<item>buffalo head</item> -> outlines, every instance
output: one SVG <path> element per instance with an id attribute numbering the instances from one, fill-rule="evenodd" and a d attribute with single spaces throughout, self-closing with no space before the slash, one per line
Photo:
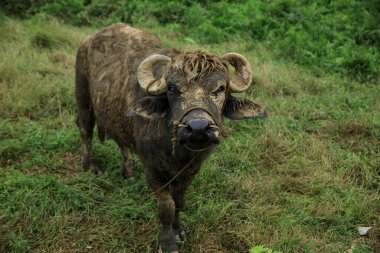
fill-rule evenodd
<path id="1" fill-rule="evenodd" d="M 242 92 L 249 88 L 252 81 L 252 72 L 250 64 L 244 56 L 236 53 L 228 53 L 220 58 L 203 52 L 197 51 L 178 54 L 171 57 L 159 54 L 150 55 L 140 64 L 137 75 L 140 86 L 149 94 L 136 105 L 133 112 L 148 118 L 161 118 L 168 117 L 168 123 L 173 124 L 173 145 L 177 143 L 193 151 L 200 151 L 220 142 L 219 135 L 228 136 L 223 124 L 223 115 L 231 119 L 236 120 L 261 117 L 265 117 L 266 113 L 255 103 L 245 99 L 232 97 L 231 93 Z M 228 64 L 232 65 L 235 70 L 233 74 L 229 74 Z"/>

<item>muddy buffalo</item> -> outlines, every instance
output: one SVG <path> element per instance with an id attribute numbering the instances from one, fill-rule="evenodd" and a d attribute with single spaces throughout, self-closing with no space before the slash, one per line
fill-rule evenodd
<path id="1" fill-rule="evenodd" d="M 83 150 L 83 166 L 86 171 L 91 168 L 96 172 L 100 171 L 92 159 L 91 144 L 95 122 L 97 124 L 100 141 L 106 136 L 113 139 L 121 149 L 123 160 L 123 175 L 128 178 L 133 178 L 133 165 L 129 157 L 132 153 L 138 155 L 144 167 L 147 180 L 156 196 L 159 219 L 162 225 L 159 239 L 160 251 L 169 252 L 178 252 L 177 240 L 185 240 L 185 233 L 181 224 L 179 213 L 184 205 L 184 193 L 205 160 L 220 141 L 221 136 L 226 137 L 227 133 L 223 125 L 223 116 L 236 120 L 265 117 L 267 115 L 260 106 L 248 100 L 234 97 L 230 93 L 244 92 L 250 85 L 252 80 L 252 69 L 246 58 L 237 53 L 228 53 L 221 57 L 216 56 L 200 51 L 184 52 L 164 47 L 156 36 L 121 23 L 107 27 L 85 38 L 78 49 L 76 63 L 76 97 L 78 109 L 77 122 L 79 127 Z M 234 68 L 233 75 L 228 70 L 229 64 Z"/>

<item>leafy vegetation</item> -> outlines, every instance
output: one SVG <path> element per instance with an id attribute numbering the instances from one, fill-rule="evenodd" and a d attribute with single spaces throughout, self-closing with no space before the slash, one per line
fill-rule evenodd
<path id="1" fill-rule="evenodd" d="M 332 75 L 322 63 L 330 58 L 317 58 L 306 65 L 278 59 L 276 39 L 282 37 L 271 28 L 265 31 L 268 20 L 262 18 L 263 37 L 252 37 L 251 30 L 245 30 L 226 24 L 232 30 L 228 31 L 217 22 L 238 22 L 223 12 L 222 5 L 231 6 L 232 16 L 240 14 L 233 8 L 243 8 L 244 2 L 229 5 L 225 2 L 163 2 L 162 7 L 178 11 L 162 16 L 159 5 L 133 1 L 125 5 L 117 3 L 105 6 L 104 2 L 95 1 L 88 5 L 74 0 L 48 2 L 42 1 L 14 1 L 1 4 L 6 14 L 23 14 L 28 20 L 21 20 L 0 16 L 0 159 L 0 252 L 155 252 L 158 229 L 154 199 L 142 200 L 151 193 L 145 182 L 141 164 L 134 158 L 138 168 L 135 183 L 125 182 L 120 174 L 121 160 L 117 146 L 108 139 L 103 146 L 94 139 L 95 157 L 105 170 L 101 176 L 83 172 L 80 166 L 80 151 L 79 132 L 74 123 L 75 113 L 73 70 L 76 49 L 82 39 L 96 28 L 86 26 L 80 27 L 64 24 L 61 20 L 75 24 L 98 26 L 109 23 L 121 18 L 159 35 L 165 45 L 186 50 L 202 49 L 218 55 L 233 51 L 243 53 L 252 64 L 254 72 L 254 85 L 245 95 L 265 106 L 270 116 L 267 120 L 238 122 L 225 121 L 231 135 L 220 146 L 205 165 L 189 189 L 186 208 L 183 219 L 189 237 L 181 252 L 245 252 L 256 250 L 291 252 L 355 252 L 375 252 L 380 248 L 378 233 L 362 237 L 357 234 L 356 226 L 372 226 L 375 231 L 379 231 L 380 143 L 380 87 L 370 78 L 358 82 L 347 76 Z M 220 21 L 209 18 L 195 26 L 181 19 L 203 9 L 205 17 L 214 11 L 220 8 Z M 358 56 L 363 57 L 373 51 L 369 61 L 376 64 L 377 50 L 370 45 Z M 144 5 L 152 14 L 154 20 L 145 20 L 137 13 Z M 269 20 L 278 18 L 278 27 L 284 26 L 280 9 L 278 14 L 270 14 Z M 216 46 L 201 34 L 222 37 Z M 44 14 L 31 15 L 44 10 L 52 14 L 55 7 L 59 20 Z M 310 8 L 304 3 L 282 1 L 293 4 L 297 10 Z M 343 21 L 341 31 L 350 24 L 354 34 L 357 20 L 352 23 Z M 132 16 L 122 16 L 123 7 L 131 9 Z M 312 40 L 311 45 L 324 48 L 324 43 Z M 318 10 L 323 1 L 308 5 Z M 65 12 L 57 11 L 67 2 Z M 325 6 L 327 23 L 330 9 Z M 262 3 L 248 1 L 247 6 Z M 92 7 L 93 14 L 85 17 Z M 337 49 L 332 48 L 331 53 L 339 53 Z M 271 9 L 274 3 L 264 7 Z M 253 43 L 254 39 L 263 43 Z M 374 6 L 369 13 L 376 11 Z"/>
<path id="2" fill-rule="evenodd" d="M 264 43 L 266 47 L 271 49 L 273 56 L 287 61 L 291 61 L 301 66 L 305 66 L 316 74 L 322 75 L 326 72 L 339 74 L 363 82 L 371 81 L 375 82 L 379 81 L 380 69 L 380 6 L 377 0 L 358 1 L 350 0 L 329 1 L 325 0 L 313 1 L 282 0 L 276 1 L 255 0 L 231 2 L 227 1 L 196 1 L 192 0 L 174 1 L 141 1 L 137 0 L 127 1 L 116 0 L 112 1 L 100 0 L 89 1 L 85 0 L 61 0 L 57 1 L 43 0 L 35 1 L 23 0 L 13 1 L 9 0 L 2 4 L 3 10 L 6 14 L 24 17 L 29 17 L 34 14 L 42 12 L 58 17 L 66 22 L 76 25 L 90 25 L 98 27 L 121 21 L 135 25 L 164 26 L 174 31 L 181 40 L 197 41 L 203 43 L 219 43 L 227 41 L 237 42 L 241 39 Z"/>
<path id="3" fill-rule="evenodd" d="M 280 252 L 271 250 L 271 249 L 266 248 L 262 246 L 254 246 L 256 247 L 252 247 L 249 252 L 250 253 L 282 253 Z"/>

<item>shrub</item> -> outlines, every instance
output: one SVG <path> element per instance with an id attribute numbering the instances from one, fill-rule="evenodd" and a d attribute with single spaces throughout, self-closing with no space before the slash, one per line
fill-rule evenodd
<path id="1" fill-rule="evenodd" d="M 58 17 L 66 22 L 76 25 L 91 25 L 99 27 L 120 21 L 128 23 L 141 25 L 152 20 L 163 26 L 175 24 L 184 36 L 193 38 L 202 43 L 218 43 L 230 40 L 237 37 L 245 39 L 249 37 L 253 40 L 262 42 L 270 46 L 274 56 L 289 60 L 311 69 L 317 73 L 321 70 L 348 76 L 359 81 L 375 81 L 379 79 L 380 45 L 380 6 L 376 0 L 360 1 L 355 0 L 343 1 L 304 1 L 286 0 L 272 1 L 268 2 L 263 0 L 233 1 L 199 1 L 191 0 L 143 1 L 133 0 L 129 1 L 115 0 L 111 1 L 101 0 L 60 0 L 56 1 L 46 0 L 6 0 L 1 6 L 2 11 L 7 15 L 14 15 L 24 18 L 42 12 Z"/>

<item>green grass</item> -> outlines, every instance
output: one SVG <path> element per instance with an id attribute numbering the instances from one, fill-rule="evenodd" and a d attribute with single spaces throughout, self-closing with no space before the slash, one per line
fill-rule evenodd
<path id="1" fill-rule="evenodd" d="M 220 55 L 232 51 L 244 54 L 252 63 L 254 74 L 254 86 L 244 95 L 264 105 L 270 116 L 267 120 L 237 122 L 225 121 L 230 135 L 205 164 L 189 189 L 183 221 L 190 239 L 182 247 L 182 252 L 248 252 L 257 245 L 283 252 L 346 252 L 351 248 L 356 252 L 376 252 L 380 247 L 377 233 L 362 238 L 356 231 L 356 226 L 371 226 L 379 232 L 380 140 L 380 86 L 372 83 L 361 83 L 327 74 L 316 76 L 306 70 L 288 62 L 276 60 L 265 45 L 246 40 L 220 43 L 217 47 L 179 38 L 176 30 L 147 25 L 146 29 L 158 34 L 166 45 L 186 50 L 198 48 Z M 145 182 L 140 162 L 135 158 L 138 169 L 135 182 L 129 183 L 121 178 L 121 158 L 117 146 L 109 139 L 103 146 L 95 139 L 95 157 L 106 171 L 100 176 L 84 173 L 80 166 L 80 150 L 79 133 L 75 125 L 74 74 L 75 51 L 81 39 L 95 29 L 65 25 L 42 14 L 29 20 L 20 21 L 3 17 L 0 23 L 0 252 L 154 252 L 157 243 L 158 225 L 154 199 L 142 200 L 151 193 Z"/>

